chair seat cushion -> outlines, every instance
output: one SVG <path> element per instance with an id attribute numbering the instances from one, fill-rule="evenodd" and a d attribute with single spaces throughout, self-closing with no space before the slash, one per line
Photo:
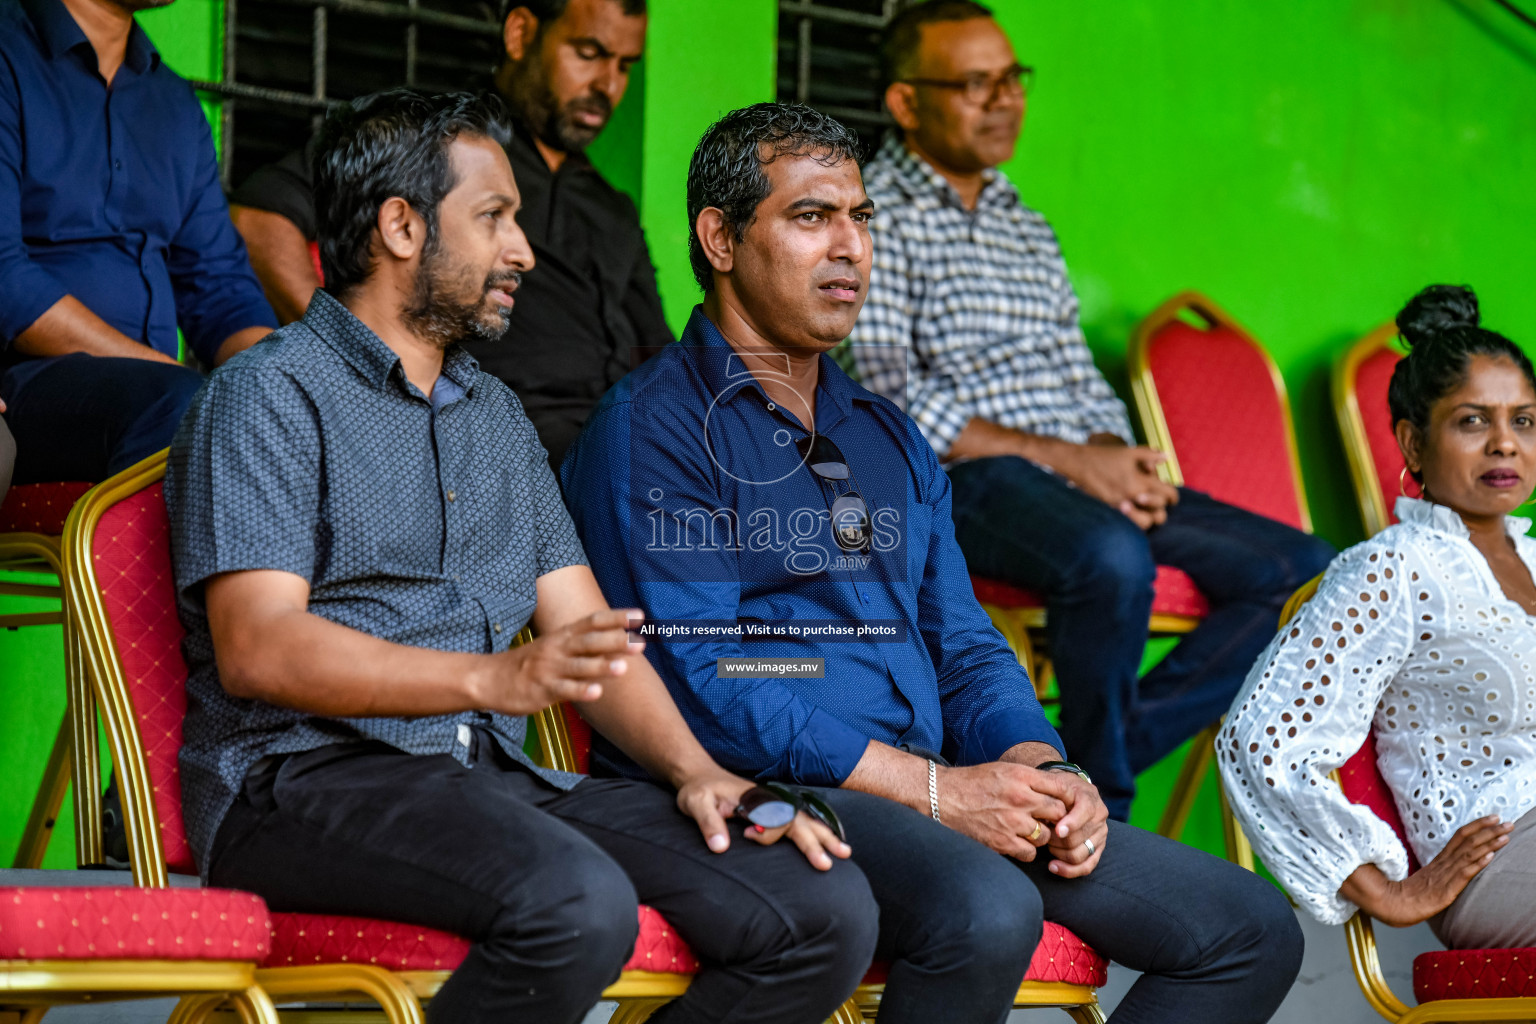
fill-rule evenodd
<path id="1" fill-rule="evenodd" d="M 1046 921 L 1042 936 L 1023 980 L 1100 987 L 1106 983 L 1108 961 L 1064 926 Z M 876 962 L 865 976 L 864 984 L 879 984 L 886 980 L 888 964 Z"/>
<path id="2" fill-rule="evenodd" d="M 1155 579 L 1152 612 L 1156 614 L 1203 618 L 1210 613 L 1209 603 L 1190 577 L 1182 571 L 1168 566 L 1158 566 Z M 1043 607 L 1046 602 L 1042 595 L 995 580 L 972 575 L 971 580 L 976 598 L 979 602 L 1003 608 L 1030 608 Z"/>
<path id="3" fill-rule="evenodd" d="M 1413 964 L 1413 985 L 1416 998 L 1421 1003 L 1445 999 L 1536 997 L 1536 948 L 1516 948 L 1511 949 L 1461 950 L 1434 951 L 1418 955 Z"/>
<path id="4" fill-rule="evenodd" d="M 273 915 L 272 951 L 265 964 L 270 967 L 343 962 L 378 964 L 391 970 L 454 970 L 469 952 L 470 940 L 431 928 L 365 918 L 314 914 L 280 913 Z M 625 969 L 691 975 L 700 969 L 696 957 L 666 920 L 651 907 L 639 907 L 639 938 Z"/>
<path id="5" fill-rule="evenodd" d="M 0 959 L 134 959 L 263 961 L 269 954 L 271 920 L 264 902 L 254 894 L 220 889 L 149 889 L 126 887 L 0 887 Z"/>
<path id="6" fill-rule="evenodd" d="M 62 534 L 67 516 L 73 506 L 93 485 L 82 482 L 23 484 L 11 487 L 0 504 L 0 533 L 30 532 L 53 536 Z"/>

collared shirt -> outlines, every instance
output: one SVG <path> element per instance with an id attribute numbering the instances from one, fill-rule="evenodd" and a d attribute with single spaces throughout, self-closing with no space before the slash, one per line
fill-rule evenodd
<path id="1" fill-rule="evenodd" d="M 0 367 L 26 358 L 8 350 L 13 339 L 62 298 L 71 294 L 116 330 L 173 358 L 178 352 L 178 325 L 192 350 L 209 366 L 223 340 L 242 328 L 277 325 L 229 219 L 208 124 L 189 85 L 166 65 L 137 23 L 130 31 L 125 59 L 109 88 L 99 74 L 94 49 L 60 0 L 0 0 L 0 351 Z M 33 370 L 12 369 L 12 388 Z"/>
<path id="2" fill-rule="evenodd" d="M 468 764 L 467 726 L 485 726 L 497 736 L 508 755 L 524 764 L 525 718 L 480 712 L 405 718 L 329 719 L 229 695 L 219 683 L 202 587 L 213 574 L 276 569 L 302 576 L 310 585 L 310 613 L 397 644 L 454 652 L 489 653 L 505 650 L 534 612 L 536 578 L 585 559 L 539 443 L 515 395 L 460 349 L 450 349 L 430 401 L 405 378 L 397 355 L 335 299 L 321 290 L 303 317 L 217 369 L 194 400 L 172 447 L 165 487 L 189 680 L 181 764 L 185 821 L 202 869 L 216 831 L 250 767 L 264 755 L 300 751 L 354 739 L 376 739 L 413 754 L 448 754 Z M 575 776 L 537 770 L 556 785 L 573 786 Z"/>
<path id="3" fill-rule="evenodd" d="M 1408 853 L 1391 828 L 1366 807 L 1351 804 L 1329 777 L 1375 732 L 1377 764 L 1392 794 L 1413 852 L 1424 865 L 1440 853 L 1460 827 L 1490 813 L 1513 823 L 1536 807 L 1536 619 L 1507 596 L 1455 510 L 1427 501 L 1400 496 L 1394 509 L 1400 521 L 1335 558 L 1313 596 L 1259 658 L 1228 714 L 1216 746 L 1230 804 L 1259 853 L 1297 903 L 1326 924 L 1342 924 L 1357 908 L 1338 894 L 1342 883 L 1362 864 L 1373 863 L 1394 881 L 1407 875 Z M 1529 538 L 1530 520 L 1508 515 L 1505 529 L 1527 570 L 1536 574 L 1536 539 Z"/>
<path id="4" fill-rule="evenodd" d="M 519 395 L 556 467 L 603 393 L 651 352 L 675 340 L 663 317 L 655 275 L 633 201 L 607 183 L 583 154 L 569 154 L 559 170 L 552 173 L 525 130 L 517 126 L 507 151 L 523 203 L 517 217 L 535 253 L 536 268 L 525 276 L 505 336 L 495 342 L 468 340 L 466 347 L 486 371 L 508 383 Z M 257 172 L 231 196 L 234 203 L 279 213 L 295 223 L 312 240 L 315 235 L 311 166 L 300 152 Z"/>
<path id="5" fill-rule="evenodd" d="M 695 639 L 649 638 L 647 652 L 696 736 L 722 765 L 750 776 L 834 787 L 848 777 L 872 740 L 938 751 L 960 765 L 991 761 L 1019 742 L 1040 741 L 1062 749 L 1019 663 L 975 600 L 954 534 L 949 481 L 932 450 L 899 408 L 856 385 L 828 357 L 820 359 L 815 428 L 838 446 L 871 513 L 873 534 L 868 555 L 847 555 L 834 544 L 827 523 L 832 490 L 811 473 L 795 447 L 808 414 L 792 417 L 776 406 L 700 308 L 695 310 L 682 340 L 624 379 L 605 397 L 561 468 L 566 497 L 604 592 L 613 605 L 640 607 L 652 623 L 703 629 L 799 628 L 800 635 L 755 641 L 722 634 Z M 727 678 L 717 674 L 717 658 L 825 658 L 822 678 Z M 594 752 L 622 773 L 640 772 L 607 744 Z M 847 635 L 861 624 L 891 631 L 872 639 Z"/>
<path id="6" fill-rule="evenodd" d="M 972 417 L 1029 433 L 1083 443 L 1093 434 L 1110 433 L 1135 443 L 1125 407 L 1096 368 L 1079 326 L 1079 308 L 1054 231 L 1040 214 L 1023 205 L 1014 186 L 1000 171 L 991 172 L 973 211 L 965 208 L 952 185 L 892 135 L 864 170 L 865 187 L 877 210 L 871 225 L 874 253 L 868 296 L 845 353 L 864 385 L 904 406 L 935 450 L 943 457 Z"/>

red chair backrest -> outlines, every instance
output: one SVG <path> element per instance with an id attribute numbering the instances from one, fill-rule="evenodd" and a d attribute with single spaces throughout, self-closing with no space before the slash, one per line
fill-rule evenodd
<path id="1" fill-rule="evenodd" d="M 177 614 L 170 546 L 170 528 L 163 496 L 163 484 L 158 482 L 117 502 L 103 513 L 92 538 L 93 567 L 112 635 L 127 683 L 148 769 L 166 862 L 171 872 L 196 873 L 183 822 L 178 756 L 182 743 L 182 725 L 187 705 L 185 684 L 189 674 L 180 649 L 184 631 Z"/>
<path id="2" fill-rule="evenodd" d="M 568 731 L 572 750 L 577 763 L 577 770 L 584 774 L 589 772 L 592 740 L 592 729 L 569 703 L 562 702 L 559 707 Z"/>
<path id="3" fill-rule="evenodd" d="M 1392 794 L 1379 770 L 1374 731 L 1367 736 L 1363 745 L 1339 770 L 1340 785 L 1346 798 L 1352 803 L 1365 806 L 1391 827 L 1408 852 L 1409 873 L 1418 870 L 1419 865 L 1410 845 Z"/>
<path id="4" fill-rule="evenodd" d="M 316 274 L 322 286 L 324 283 L 324 275 L 317 242 L 309 242 L 308 247 L 309 255 Z"/>
<path id="5" fill-rule="evenodd" d="M 1356 372 L 1355 389 L 1369 450 L 1390 522 L 1397 522 L 1393 507 L 1399 494 L 1400 475 L 1405 465 L 1396 440 L 1387 398 L 1388 388 L 1391 376 L 1402 355 L 1390 347 L 1383 347 L 1361 361 Z"/>
<path id="6" fill-rule="evenodd" d="M 1289 432 L 1289 411 L 1265 353 L 1250 339 L 1232 327 L 1220 324 L 1202 328 L 1176 318 L 1158 328 L 1147 341 L 1147 360 L 1184 484 L 1228 503 L 1299 528 L 1306 527 L 1302 496 L 1297 486 Z"/>

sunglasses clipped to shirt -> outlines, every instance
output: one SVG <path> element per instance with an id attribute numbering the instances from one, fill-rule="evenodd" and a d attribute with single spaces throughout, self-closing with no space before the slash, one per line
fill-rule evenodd
<path id="1" fill-rule="evenodd" d="M 867 552 L 871 545 L 872 531 L 868 506 L 856 486 L 857 482 L 838 447 L 825 435 L 813 434 L 796 439 L 795 445 L 810 472 L 829 486 L 834 496 L 830 508 L 833 539 L 844 552 Z"/>

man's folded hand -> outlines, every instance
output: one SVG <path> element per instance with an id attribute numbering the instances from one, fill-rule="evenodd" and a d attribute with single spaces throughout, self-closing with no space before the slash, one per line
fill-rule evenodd
<path id="1" fill-rule="evenodd" d="M 474 687 L 482 707 L 511 715 L 530 715 L 560 701 L 589 702 L 600 699 L 605 682 L 629 671 L 629 657 L 643 653 L 645 643 L 632 639 L 628 630 L 642 617 L 636 609 L 605 609 L 543 634 L 529 642 L 493 656 Z"/>

